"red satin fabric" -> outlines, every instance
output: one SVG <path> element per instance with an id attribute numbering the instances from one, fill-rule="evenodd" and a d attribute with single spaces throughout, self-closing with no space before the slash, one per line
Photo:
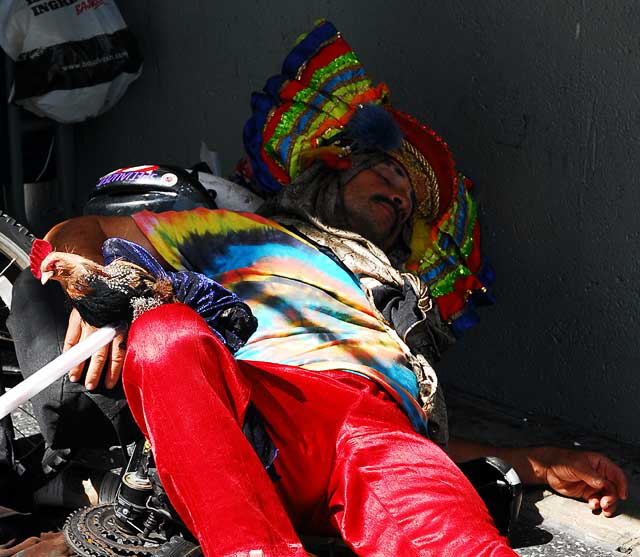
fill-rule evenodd
<path id="1" fill-rule="evenodd" d="M 262 549 L 265 557 L 306 556 L 296 533 L 341 535 L 359 556 L 410 557 L 516 557 L 496 530 L 481 499 L 455 465 L 435 444 L 415 433 L 401 409 L 372 381 L 343 371 L 315 372 L 293 367 L 258 362 L 236 361 L 196 313 L 181 304 L 163 306 L 143 314 L 131 327 L 123 380 L 128 400 L 136 420 L 152 443 L 161 479 L 174 506 L 201 543 L 207 557 L 246 556 L 250 550 Z M 240 429 L 249 400 L 263 416 L 268 431 L 279 452 L 274 466 L 280 479 L 273 483 Z"/>

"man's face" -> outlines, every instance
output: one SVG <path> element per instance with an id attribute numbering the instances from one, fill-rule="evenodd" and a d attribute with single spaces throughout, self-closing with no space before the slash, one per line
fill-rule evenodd
<path id="1" fill-rule="evenodd" d="M 403 167 L 394 160 L 390 159 L 369 169 L 362 171 L 343 186 L 342 195 L 349 229 L 359 234 L 386 251 L 392 247 L 400 235 L 405 223 L 411 216 L 414 204 L 411 183 Z"/>

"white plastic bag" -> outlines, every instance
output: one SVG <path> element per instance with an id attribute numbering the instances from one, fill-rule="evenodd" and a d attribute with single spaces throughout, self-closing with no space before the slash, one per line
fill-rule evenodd
<path id="1" fill-rule="evenodd" d="M 115 104 L 141 72 L 142 60 L 134 39 L 113 0 L 0 0 L 0 45 L 15 62 L 15 78 L 11 99 L 34 113 L 65 123 L 79 122 L 98 115 Z"/>
<path id="2" fill-rule="evenodd" d="M 255 212 L 264 202 L 264 200 L 247 189 L 235 183 L 218 176 L 211 174 L 202 172 L 198 172 L 197 177 L 206 190 L 212 190 L 216 192 L 215 200 L 217 207 L 242 212 Z"/>

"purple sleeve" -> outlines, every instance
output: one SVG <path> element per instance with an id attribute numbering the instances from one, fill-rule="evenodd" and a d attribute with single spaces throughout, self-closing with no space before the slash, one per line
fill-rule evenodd
<path id="1" fill-rule="evenodd" d="M 239 297 L 212 279 L 198 273 L 187 271 L 168 273 L 178 300 L 195 310 L 207 323 L 210 329 L 219 335 L 233 353 L 244 344 L 257 328 L 257 322 L 250 309 Z"/>
<path id="2" fill-rule="evenodd" d="M 143 268 L 156 278 L 170 280 L 177 300 L 191 307 L 204 319 L 211 330 L 223 340 L 230 350 L 234 352 L 244 344 L 257 327 L 257 321 L 248 306 L 233 293 L 203 274 L 188 271 L 166 272 L 159 263 L 147 250 L 135 243 L 119 238 L 111 238 L 104 242 L 102 250 L 105 266 L 118 259 L 126 260 Z"/>

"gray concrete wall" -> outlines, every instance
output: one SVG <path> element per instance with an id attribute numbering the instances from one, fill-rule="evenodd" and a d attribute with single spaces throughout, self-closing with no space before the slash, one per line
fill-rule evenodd
<path id="1" fill-rule="evenodd" d="M 476 180 L 484 225 L 484 250 L 497 269 L 497 305 L 482 312 L 483 322 L 452 351 L 441 365 L 441 375 L 456 385 L 530 411 L 558 416 L 633 443 L 640 443 L 636 414 L 640 390 L 638 346 L 640 263 L 636 255 L 640 246 L 638 161 L 640 6 L 635 0 L 541 0 L 358 1 L 309 0 L 305 2 L 241 0 L 234 2 L 138 0 L 121 4 L 123 12 L 140 40 L 146 59 L 145 73 L 116 108 L 97 120 L 77 127 L 78 179 L 88 187 L 99 174 L 129 163 L 160 161 L 189 164 L 196 160 L 201 139 L 220 151 L 225 169 L 229 169 L 241 151 L 241 128 L 248 115 L 249 92 L 260 87 L 266 77 L 276 71 L 294 38 L 320 17 L 329 17 L 344 33 L 375 79 L 389 83 L 395 105 L 418 116 L 447 138 L 461 169 Z"/>

